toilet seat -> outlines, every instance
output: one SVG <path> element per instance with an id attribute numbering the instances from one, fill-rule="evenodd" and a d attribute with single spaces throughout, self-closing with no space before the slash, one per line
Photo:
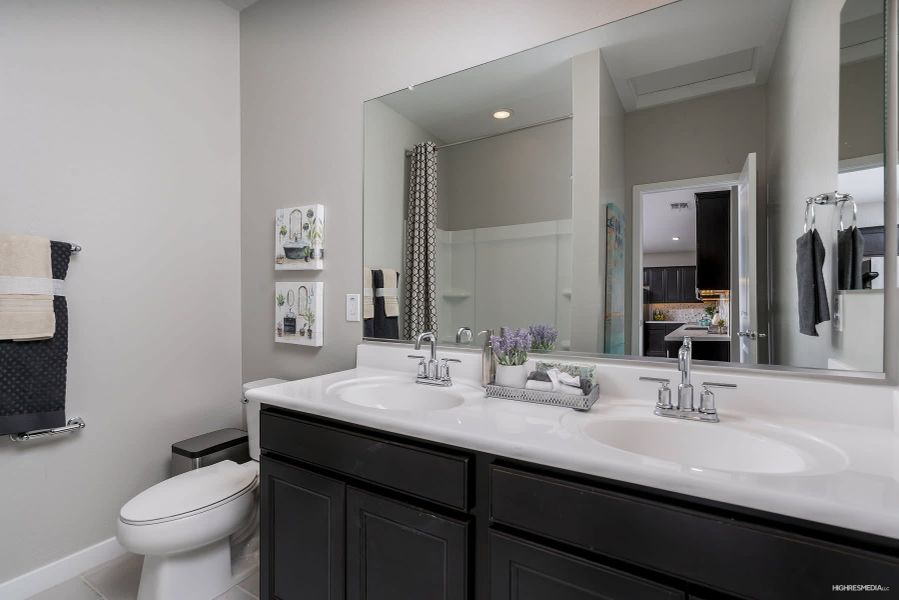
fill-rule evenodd
<path id="1" fill-rule="evenodd" d="M 139 526 L 152 525 L 187 518 L 222 506 L 256 489 L 258 477 L 257 469 L 238 464 L 232 461 L 223 461 L 212 465 L 184 473 L 155 485 L 136 496 L 122 507 L 120 514 L 120 521 L 125 524 Z"/>

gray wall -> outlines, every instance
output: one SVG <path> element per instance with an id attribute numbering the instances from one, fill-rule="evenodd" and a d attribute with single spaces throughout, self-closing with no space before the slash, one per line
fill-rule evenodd
<path id="1" fill-rule="evenodd" d="M 838 95 L 833 93 L 839 82 L 839 21 L 842 0 L 794 0 L 772 68 L 768 89 L 769 118 L 767 131 L 768 139 L 769 205 L 771 224 L 772 284 L 771 324 L 772 362 L 807 367 L 827 367 L 827 358 L 832 354 L 830 322 L 818 326 L 819 337 L 800 335 L 798 326 L 795 241 L 803 230 L 805 197 L 836 189 L 838 164 L 838 124 L 833 117 L 839 110 Z M 824 270 L 828 291 L 832 291 L 832 226 L 828 217 L 833 208 L 823 207 L 817 221 L 827 254 Z"/>
<path id="2" fill-rule="evenodd" d="M 882 57 L 870 60 L 841 66 L 839 88 L 840 92 L 839 147 L 839 160 L 883 153 L 883 133 L 884 65 Z"/>
<path id="3" fill-rule="evenodd" d="M 344 322 L 344 294 L 361 292 L 362 240 L 362 103 L 368 99 L 494 59 L 664 4 L 667 0 L 564 0 L 550 4 L 540 0 L 496 0 L 488 4 L 474 0 L 451 2 L 416 2 L 409 0 L 314 2 L 263 0 L 241 13 L 242 208 L 243 342 L 243 378 L 250 379 L 272 375 L 298 378 L 349 368 L 355 364 L 354 347 L 361 340 L 362 324 Z M 326 270 L 310 277 L 325 282 L 324 348 L 317 350 L 275 344 L 271 336 L 273 272 L 270 232 L 275 209 L 307 200 L 325 203 L 328 213 Z M 292 278 L 282 273 L 278 280 Z"/>
<path id="4" fill-rule="evenodd" d="M 167 476 L 171 443 L 214 429 L 240 424 L 239 117 L 239 13 L 216 0 L 133 2 L 98 0 L 8 0 L 0 3 L 0 71 L 3 81 L 0 96 L 0 212 L 3 231 L 35 234 L 83 244 L 83 252 L 73 258 L 67 282 L 69 309 L 68 415 L 84 417 L 88 428 L 67 438 L 13 445 L 4 435 L 0 440 L 0 480 L 4 481 L 0 583 L 113 536 L 119 508 L 132 496 Z"/>
<path id="5" fill-rule="evenodd" d="M 405 203 L 408 190 L 407 161 L 405 151 L 418 143 L 426 141 L 437 141 L 433 136 L 378 100 L 373 100 L 365 103 L 364 141 L 366 161 L 364 176 L 364 255 L 366 265 L 378 268 L 392 268 L 402 271 L 402 262 L 404 243 L 404 224 Z M 327 233 L 333 231 L 333 224 Z"/>
<path id="6" fill-rule="evenodd" d="M 441 229 L 458 230 L 566 219 L 571 218 L 571 120 L 566 120 L 465 144 L 440 149 L 438 155 L 441 177 L 438 181 Z"/>
<path id="7" fill-rule="evenodd" d="M 628 190 L 635 185 L 740 172 L 749 152 L 755 152 L 762 156 L 765 152 L 766 95 L 764 86 L 754 86 L 725 92 L 629 113 L 625 116 L 625 149 Z M 765 170 L 763 164 L 759 169 L 759 189 L 765 189 Z"/>
<path id="8" fill-rule="evenodd" d="M 669 253 L 643 253 L 643 268 L 675 266 L 696 266 L 696 252 L 671 252 Z"/>
<path id="9" fill-rule="evenodd" d="M 766 160 L 766 86 L 758 86 L 729 91 L 629 113 L 625 117 L 625 156 L 627 191 L 626 198 L 627 214 L 631 215 L 634 185 L 694 178 L 740 172 L 749 153 L 756 152 L 758 159 L 757 187 L 758 193 L 758 273 L 759 297 L 766 297 L 767 266 L 766 195 L 767 175 Z M 628 252 L 626 318 L 629 324 L 632 318 L 632 296 L 635 286 L 632 280 L 632 253 Z M 635 224 L 627 222 L 628 240 L 633 233 Z M 638 346 L 631 339 L 632 351 Z"/>

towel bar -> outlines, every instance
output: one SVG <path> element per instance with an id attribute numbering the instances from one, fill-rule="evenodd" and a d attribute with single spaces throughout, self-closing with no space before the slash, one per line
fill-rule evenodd
<path id="1" fill-rule="evenodd" d="M 15 434 L 9 434 L 10 439 L 15 442 L 21 442 L 41 438 L 48 437 L 75 432 L 87 427 L 84 421 L 81 417 L 75 417 L 68 420 L 66 425 L 58 428 L 36 430 Z"/>

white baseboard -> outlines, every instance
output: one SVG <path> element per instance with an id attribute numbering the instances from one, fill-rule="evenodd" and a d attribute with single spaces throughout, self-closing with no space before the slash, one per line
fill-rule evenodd
<path id="1" fill-rule="evenodd" d="M 118 542 L 117 538 L 113 537 L 74 553 L 10 580 L 0 583 L 0 598 L 7 600 L 24 600 L 43 591 L 56 586 L 100 565 L 123 555 L 127 552 Z"/>

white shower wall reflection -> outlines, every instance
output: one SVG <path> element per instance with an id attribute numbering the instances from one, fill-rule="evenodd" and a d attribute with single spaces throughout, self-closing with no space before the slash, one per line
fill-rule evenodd
<path id="1" fill-rule="evenodd" d="M 456 330 L 468 326 L 476 333 L 497 323 L 554 324 L 559 330 L 558 349 L 568 349 L 570 344 L 571 258 L 571 220 L 567 219 L 523 224 L 450 231 L 438 230 L 438 315 L 441 341 L 454 342 Z"/>

